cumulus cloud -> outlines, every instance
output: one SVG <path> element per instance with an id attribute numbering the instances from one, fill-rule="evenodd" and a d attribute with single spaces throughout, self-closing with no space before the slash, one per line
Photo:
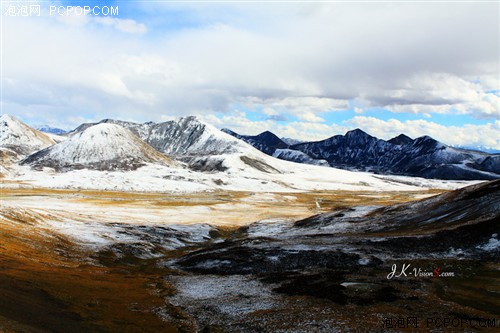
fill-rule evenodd
<path id="1" fill-rule="evenodd" d="M 354 104 L 358 111 L 366 107 L 383 107 L 395 113 L 411 113 L 423 115 L 465 113 L 493 121 L 500 118 L 499 96 L 489 92 L 500 89 L 498 52 L 500 36 L 498 28 L 499 3 L 294 3 L 284 4 L 250 3 L 224 4 L 140 3 L 120 3 L 120 13 L 128 12 L 128 17 L 66 18 L 45 16 L 32 20 L 3 17 L 4 112 L 56 118 L 71 124 L 82 116 L 89 119 L 112 117 L 139 121 L 160 120 L 174 116 L 197 114 L 216 120 L 225 117 L 248 131 L 258 132 L 272 127 L 291 137 L 320 136 L 344 129 L 348 125 L 326 125 L 324 113 L 347 109 Z M 234 119 L 234 106 L 263 110 L 268 119 L 256 122 Z M 296 123 L 277 124 L 278 119 L 299 119 Z M 184 20 L 170 26 L 174 13 Z M 215 111 L 224 116 L 214 117 Z M 43 118 L 33 122 L 44 123 Z"/>
<path id="2" fill-rule="evenodd" d="M 371 135 L 383 139 L 388 140 L 403 133 L 413 138 L 428 135 L 448 145 L 462 147 L 480 147 L 489 149 L 500 150 L 500 121 L 479 125 L 466 124 L 462 126 L 446 126 L 427 120 L 414 120 L 400 121 L 396 119 L 382 120 L 374 117 L 356 116 L 339 124 L 330 124 L 302 121 L 297 121 L 284 124 L 272 120 L 254 121 L 249 120 L 245 112 L 235 111 L 220 117 L 213 115 L 202 116 L 202 120 L 212 124 L 219 128 L 228 128 L 240 134 L 253 135 L 259 134 L 265 130 L 270 130 L 281 137 L 287 137 L 307 141 L 319 141 L 339 134 L 343 134 L 355 128 L 359 128 Z"/>
<path id="3" fill-rule="evenodd" d="M 412 113 L 416 114 L 437 113 L 447 113 L 470 114 L 478 118 L 487 118 L 500 119 L 500 98 L 493 94 L 485 92 L 480 84 L 469 81 L 449 74 L 441 73 L 428 73 L 416 75 L 407 79 L 396 89 L 387 89 L 369 98 L 372 104 L 382 106 L 392 111 L 400 113 Z"/>
<path id="4" fill-rule="evenodd" d="M 107 17 L 95 17 L 94 20 L 95 23 L 105 26 L 112 27 L 122 32 L 134 34 L 143 34 L 147 32 L 147 28 L 145 24 L 136 22 L 135 20 L 129 19 L 123 19 Z"/>
<path id="5" fill-rule="evenodd" d="M 298 118 L 303 121 L 317 123 L 324 122 L 326 121 L 322 118 L 317 116 L 313 113 L 308 111 L 304 112 L 302 112 L 298 114 Z"/>
<path id="6" fill-rule="evenodd" d="M 389 139 L 403 133 L 413 138 L 428 135 L 446 144 L 454 146 L 481 147 L 492 149 L 500 150 L 500 121 L 479 125 L 466 124 L 463 126 L 446 126 L 425 120 L 415 120 L 401 121 L 394 119 L 390 119 L 386 121 L 371 117 L 357 116 L 345 122 L 347 126 L 360 128 L 368 133 L 382 139 Z"/>

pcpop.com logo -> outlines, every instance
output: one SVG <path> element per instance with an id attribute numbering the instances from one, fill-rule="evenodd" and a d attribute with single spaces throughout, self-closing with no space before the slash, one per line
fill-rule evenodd
<path id="1" fill-rule="evenodd" d="M 79 16 L 81 15 L 104 16 L 117 16 L 119 12 L 118 6 L 50 6 L 49 11 L 50 16 L 57 15 L 62 16 L 75 15 Z"/>

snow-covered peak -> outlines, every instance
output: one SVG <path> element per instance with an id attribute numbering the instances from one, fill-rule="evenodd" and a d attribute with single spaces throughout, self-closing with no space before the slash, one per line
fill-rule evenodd
<path id="1" fill-rule="evenodd" d="M 5 114 L 0 117 L 0 146 L 8 147 L 21 154 L 28 154 L 49 146 L 55 143 L 50 137 L 43 133 L 30 127 L 11 115 Z"/>
<path id="2" fill-rule="evenodd" d="M 156 149 L 169 155 L 175 155 L 179 156 L 190 155 L 214 155 L 227 154 L 247 151 L 253 148 L 241 141 L 219 130 L 215 127 L 200 120 L 193 116 L 191 116 L 152 125 L 146 137 L 141 138 Z"/>
<path id="3" fill-rule="evenodd" d="M 115 124 L 107 123 L 102 123 L 90 127 L 83 131 L 76 133 L 66 140 L 32 155 L 25 159 L 21 164 L 28 164 L 38 168 L 43 167 L 51 167 L 55 169 L 64 171 L 74 169 L 80 169 L 84 168 L 102 170 L 128 170 L 135 169 L 148 163 L 157 163 L 167 165 L 174 163 L 169 158 L 155 150 L 140 139 L 127 129 Z"/>

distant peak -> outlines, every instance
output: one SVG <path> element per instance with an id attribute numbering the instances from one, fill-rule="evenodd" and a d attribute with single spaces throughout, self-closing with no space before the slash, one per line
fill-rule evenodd
<path id="1" fill-rule="evenodd" d="M 388 141 L 388 142 L 396 145 L 400 145 L 412 143 L 414 141 L 410 137 L 404 134 L 399 134 L 399 135 L 389 140 Z"/>
<path id="2" fill-rule="evenodd" d="M 415 140 L 419 142 L 432 141 L 436 141 L 437 143 L 437 140 L 436 140 L 431 137 L 427 135 L 426 135 L 419 137 Z"/>
<path id="3" fill-rule="evenodd" d="M 355 129 L 350 131 L 349 131 L 344 135 L 348 137 L 357 136 L 371 136 L 362 130 L 358 128 Z"/>
<path id="4" fill-rule="evenodd" d="M 427 135 L 424 135 L 424 136 L 417 138 L 414 141 L 414 145 L 420 145 L 420 146 L 424 145 L 429 146 L 433 146 L 436 148 L 441 148 L 446 147 L 446 145 L 442 143 Z"/>
<path id="5" fill-rule="evenodd" d="M 265 131 L 257 135 L 257 137 L 266 138 L 277 138 L 279 139 L 275 134 L 269 131 Z"/>

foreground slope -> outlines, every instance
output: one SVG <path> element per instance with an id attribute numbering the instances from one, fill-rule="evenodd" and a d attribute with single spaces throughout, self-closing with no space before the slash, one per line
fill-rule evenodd
<path id="1" fill-rule="evenodd" d="M 436 257 L 489 258 L 496 256 L 500 250 L 500 179 L 475 185 L 418 201 L 380 208 L 374 207 L 361 207 L 335 210 L 330 213 L 321 214 L 293 223 L 272 223 L 260 222 L 243 229 L 247 237 L 188 256 L 180 261 L 183 266 L 202 271 L 204 261 L 213 259 L 226 260 L 224 265 L 216 268 L 210 267 L 207 271 L 257 272 L 266 269 L 267 259 L 255 260 L 256 256 L 238 257 L 241 249 L 245 248 L 245 253 L 254 251 L 263 255 L 270 249 L 282 248 L 281 259 L 267 269 L 293 269 L 297 264 L 301 267 L 317 267 L 329 264 L 328 253 L 336 253 L 360 259 L 364 262 L 380 262 L 390 258 L 431 258 Z M 300 264 L 284 259 L 297 254 L 287 252 L 286 248 L 306 248 L 311 260 L 300 259 Z"/>
<path id="2" fill-rule="evenodd" d="M 381 208 L 373 207 L 348 207 L 292 223 L 284 221 L 262 221 L 242 228 L 224 243 L 213 244 L 187 254 L 176 260 L 174 265 L 189 274 L 166 279 L 181 291 L 171 301 L 195 317 L 198 327 L 226 327 L 225 332 L 258 332 L 278 330 L 293 332 L 315 331 L 319 327 L 321 332 L 359 331 L 372 332 L 385 328 L 383 318 L 418 318 L 417 332 L 427 332 L 437 327 L 435 322 L 427 322 L 427 318 L 447 318 L 459 320 L 470 326 L 448 327 L 447 332 L 462 332 L 468 328 L 477 331 L 471 318 L 477 321 L 495 318 L 500 312 L 498 300 L 500 295 L 498 270 L 500 266 L 500 180 L 480 184 L 419 201 Z M 480 331 L 495 331 L 490 326 L 482 325 Z M 305 307 L 317 311 L 303 311 Z M 249 297 L 253 302 L 244 302 Z"/>
<path id="3" fill-rule="evenodd" d="M 133 170 L 148 163 L 154 163 L 168 165 L 173 163 L 169 158 L 155 150 L 143 142 L 130 131 L 118 125 L 110 124 L 99 124 L 89 128 L 82 132 L 77 133 L 68 139 L 29 156 L 20 163 L 23 165 L 29 165 L 37 169 L 45 167 L 49 167 L 59 171 L 66 171 L 84 168 L 98 170 Z"/>
<path id="4" fill-rule="evenodd" d="M 235 193 L 201 194 L 196 197 L 204 204 L 209 200 L 221 210 L 221 219 L 209 218 L 210 210 L 200 211 L 199 224 L 183 224 L 176 217 L 193 208 L 193 196 L 117 193 L 32 190 L 12 191 L 7 196 L 5 208 L 0 212 L 0 314 L 0 331 L 143 332 L 346 332 L 369 332 L 384 331 L 385 318 L 418 318 L 419 326 L 411 332 L 441 331 L 442 327 L 427 326 L 427 318 L 448 318 L 463 321 L 470 326 L 452 327 L 446 332 L 496 332 L 492 327 L 470 327 L 471 320 L 497 318 L 500 311 L 498 300 L 500 295 L 499 260 L 500 181 L 491 181 L 415 202 L 383 207 L 348 207 L 350 203 L 386 204 L 385 193 L 335 193 L 340 197 L 323 200 L 322 206 L 330 206 L 333 211 L 296 222 L 283 219 L 266 220 L 236 228 L 223 227 L 226 203 L 233 202 Z M 250 204 L 236 207 L 238 214 L 246 215 L 249 210 L 272 210 L 273 198 L 267 193 L 258 195 L 271 208 L 258 206 L 254 193 L 247 193 L 239 202 Z M 427 275 L 387 278 L 395 264 L 399 273 L 405 264 L 407 274 L 421 269 Z M 290 195 L 299 199 L 300 194 L 283 195 L 283 205 L 292 207 Z M 320 193 L 311 193 L 309 206 Z M 83 201 L 85 209 L 73 209 Z M 175 207 L 179 211 L 165 210 L 166 206 Z M 147 206 L 147 211 L 135 211 Z"/>

